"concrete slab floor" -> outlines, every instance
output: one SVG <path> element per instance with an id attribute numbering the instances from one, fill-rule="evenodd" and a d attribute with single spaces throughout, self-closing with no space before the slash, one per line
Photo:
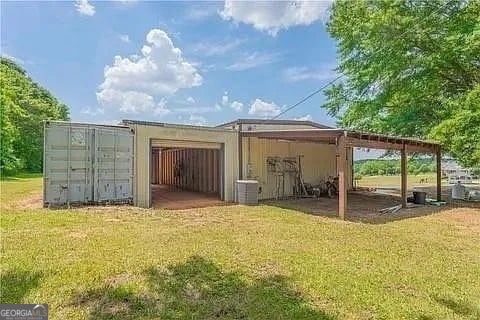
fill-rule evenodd
<path id="1" fill-rule="evenodd" d="M 166 209 L 174 210 L 196 208 L 225 205 L 225 202 L 220 199 L 218 194 L 206 193 L 182 190 L 173 186 L 165 185 L 152 185 L 152 207 Z"/>

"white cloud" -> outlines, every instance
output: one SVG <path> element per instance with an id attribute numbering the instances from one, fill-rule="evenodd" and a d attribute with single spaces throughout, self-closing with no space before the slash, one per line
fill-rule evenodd
<path id="1" fill-rule="evenodd" d="M 274 36 L 282 29 L 287 29 L 292 26 L 309 25 L 319 20 L 327 20 L 328 16 L 328 12 L 332 1 L 328 0 L 318 1 L 254 1 L 242 1 L 226 0 L 223 9 L 220 14 L 223 19 L 252 25 L 256 29 L 267 32 Z"/>
<path id="2" fill-rule="evenodd" d="M 131 41 L 129 37 L 129 35 L 125 34 L 121 34 L 120 36 L 119 34 L 119 39 L 123 42 L 128 43 L 132 42 Z"/>
<path id="3" fill-rule="evenodd" d="M 273 117 L 279 114 L 280 110 L 279 106 L 272 102 L 269 103 L 257 98 L 252 104 L 249 109 L 248 114 L 254 115 L 262 117 Z"/>
<path id="4" fill-rule="evenodd" d="M 306 115 L 299 117 L 295 118 L 295 120 L 302 121 L 312 121 L 313 119 L 311 115 L 310 114 L 306 114 Z"/>
<path id="5" fill-rule="evenodd" d="M 154 108 L 156 104 L 154 98 L 150 95 L 142 92 L 111 89 L 104 89 L 97 93 L 97 98 L 101 105 L 108 106 L 114 106 L 118 108 L 120 112 L 125 113 L 134 113 L 145 112 Z"/>
<path id="6" fill-rule="evenodd" d="M 238 101 L 233 101 L 230 105 L 230 106 L 233 110 L 237 112 L 241 112 L 243 109 L 243 103 L 242 103 Z"/>
<path id="7" fill-rule="evenodd" d="M 332 66 L 325 66 L 317 69 L 312 69 L 304 67 L 294 67 L 288 68 L 283 71 L 283 77 L 285 81 L 290 82 L 296 82 L 310 80 L 322 81 L 323 80 L 329 80 L 334 78 L 338 75 L 333 69 L 335 68 Z"/>
<path id="8" fill-rule="evenodd" d="M 129 5 L 134 4 L 138 2 L 138 0 L 116 0 L 120 3 L 125 5 Z"/>
<path id="9" fill-rule="evenodd" d="M 228 93 L 229 92 L 225 91 L 221 101 L 222 105 L 224 106 L 228 105 L 229 99 Z"/>
<path id="10" fill-rule="evenodd" d="M 278 54 L 266 53 L 254 52 L 243 56 L 241 60 L 234 63 L 226 67 L 227 70 L 234 71 L 241 71 L 269 64 L 276 62 L 280 60 L 280 55 Z"/>
<path id="11" fill-rule="evenodd" d="M 165 115 L 170 113 L 171 112 L 166 106 L 166 99 L 162 98 L 158 104 L 153 108 L 153 113 L 155 116 L 162 117 Z"/>
<path id="12" fill-rule="evenodd" d="M 158 104 L 156 101 L 174 93 L 180 89 L 193 87 L 201 85 L 203 80 L 194 65 L 183 58 L 182 51 L 175 46 L 167 34 L 159 29 L 152 29 L 146 36 L 146 43 L 141 50 L 141 55 L 124 58 L 120 56 L 115 56 L 113 65 L 104 67 L 104 82 L 100 85 L 97 94 L 97 99 L 102 106 L 118 107 L 122 113 L 134 113 L 152 111 L 158 114 L 165 114 L 164 108 L 159 109 L 162 99 Z"/>
<path id="13" fill-rule="evenodd" d="M 206 125 L 207 122 L 205 117 L 197 115 L 195 115 L 191 114 L 187 122 L 189 124 L 198 126 L 202 126 Z"/>
<path id="14" fill-rule="evenodd" d="M 208 57 L 213 56 L 222 56 L 240 46 L 245 41 L 240 39 L 235 39 L 233 40 L 227 40 L 221 43 L 205 42 L 201 42 L 193 46 L 193 51 Z"/>
<path id="15" fill-rule="evenodd" d="M 81 109 L 80 113 L 85 114 L 91 116 L 103 115 L 105 112 L 106 111 L 102 108 L 93 109 L 89 107 Z"/>
<path id="16" fill-rule="evenodd" d="M 221 99 L 221 105 L 225 107 L 227 107 L 227 106 L 231 108 L 235 111 L 237 112 L 241 112 L 243 109 L 243 103 L 242 103 L 238 101 L 234 101 L 230 102 L 229 94 L 228 91 L 225 91 Z M 216 106 L 220 107 L 219 106 L 218 103 Z"/>
<path id="17" fill-rule="evenodd" d="M 206 19 L 217 14 L 218 10 L 218 6 L 214 3 L 212 4 L 208 3 L 202 3 L 198 5 L 189 5 L 188 9 L 185 14 L 184 16 L 186 20 L 195 21 L 201 21 Z"/>
<path id="18" fill-rule="evenodd" d="M 221 107 L 218 103 L 213 106 L 198 106 L 178 107 L 172 108 L 172 112 L 184 114 L 198 114 L 215 113 L 223 109 Z"/>
<path id="19" fill-rule="evenodd" d="M 194 98 L 192 97 L 188 97 L 186 100 L 187 103 L 190 104 L 194 104 L 196 102 Z"/>
<path id="20" fill-rule="evenodd" d="M 90 4 L 88 0 L 76 0 L 75 5 L 77 12 L 78 12 L 82 15 L 93 16 L 95 13 L 95 8 L 94 6 Z"/>

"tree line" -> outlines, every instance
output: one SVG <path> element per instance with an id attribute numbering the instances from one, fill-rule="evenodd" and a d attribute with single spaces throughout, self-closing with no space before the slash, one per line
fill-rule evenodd
<path id="1" fill-rule="evenodd" d="M 9 59 L 1 57 L 0 66 L 0 119 L 1 133 L 0 174 L 5 175 L 15 174 L 20 171 L 35 172 L 41 172 L 43 167 L 43 120 L 69 120 L 69 110 L 67 106 L 56 99 L 50 92 L 33 81 L 22 67 Z"/>
<path id="2" fill-rule="evenodd" d="M 365 160 L 358 160 L 354 162 L 354 172 L 357 177 L 375 175 L 399 175 L 401 172 L 401 164 L 399 159 L 369 159 Z M 415 175 L 436 172 L 436 163 L 433 158 L 424 158 L 420 159 L 410 159 L 407 163 L 407 168 L 408 174 L 413 174 Z"/>

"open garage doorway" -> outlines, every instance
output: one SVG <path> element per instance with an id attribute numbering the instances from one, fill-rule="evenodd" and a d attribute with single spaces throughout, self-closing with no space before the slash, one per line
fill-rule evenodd
<path id="1" fill-rule="evenodd" d="M 151 152 L 151 192 L 152 206 L 156 208 L 171 209 L 183 209 L 205 207 L 224 204 L 222 191 L 223 189 L 223 164 L 222 149 L 220 144 L 207 144 L 203 143 L 199 144 L 194 143 L 177 145 L 157 143 L 153 142 Z"/>

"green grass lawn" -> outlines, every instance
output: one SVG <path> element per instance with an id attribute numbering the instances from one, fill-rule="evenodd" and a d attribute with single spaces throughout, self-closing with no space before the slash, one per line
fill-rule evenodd
<path id="1" fill-rule="evenodd" d="M 2 181 L 1 250 L 1 303 L 49 303 L 50 319 L 470 319 L 480 319 L 480 212 L 476 209 L 452 209 L 433 215 L 376 225 L 341 221 L 268 206 L 247 207 L 231 206 L 175 211 L 149 210 L 127 207 L 95 207 L 67 210 L 49 210 L 22 205 L 28 197 L 37 197 L 41 190 L 41 178 L 28 178 Z"/>
<path id="2" fill-rule="evenodd" d="M 381 176 L 364 176 L 357 182 L 358 186 L 367 187 L 393 187 L 400 188 L 401 184 L 401 175 L 394 175 L 390 176 L 386 175 Z M 428 173 L 430 174 L 408 175 L 407 178 L 407 187 L 412 188 L 416 186 L 421 186 L 423 187 L 428 186 L 432 186 L 436 185 L 436 173 Z M 441 183 L 447 184 L 446 180 Z M 420 181 L 424 178 L 424 182 Z"/>

